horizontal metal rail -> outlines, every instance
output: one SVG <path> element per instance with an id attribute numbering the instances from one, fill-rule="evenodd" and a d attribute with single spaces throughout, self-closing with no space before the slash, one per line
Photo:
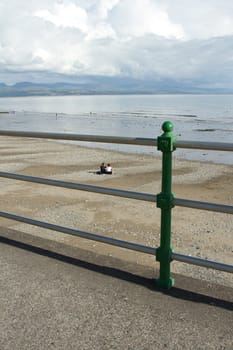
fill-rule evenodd
<path id="1" fill-rule="evenodd" d="M 136 251 L 150 255 L 156 255 L 157 248 L 142 245 L 109 237 L 94 234 L 57 225 L 29 218 L 16 215 L 11 213 L 5 212 L 0 211 L 0 216 L 8 219 L 17 221 L 31 225 L 40 227 L 58 232 L 60 232 L 71 235 L 111 245 L 131 250 Z M 221 263 L 211 261 L 204 259 L 188 256 L 176 253 L 172 253 L 172 259 L 178 261 L 199 266 L 213 269 L 223 271 L 230 273 L 233 273 L 233 266 Z"/>
<path id="2" fill-rule="evenodd" d="M 152 138 L 126 137 L 111 136 L 95 135 L 83 135 L 67 133 L 54 133 L 42 132 L 22 131 L 0 130 L 0 135 L 5 136 L 24 137 L 35 138 L 54 139 L 67 140 L 78 141 L 99 142 L 103 143 L 126 144 L 137 145 L 152 146 L 157 146 L 157 140 Z"/>
<path id="3" fill-rule="evenodd" d="M 209 268 L 226 272 L 231 273 L 233 273 L 233 266 L 208 260 L 190 256 L 185 255 L 176 253 L 172 253 L 172 259 L 178 261 L 182 262 L 199 266 Z"/>
<path id="4" fill-rule="evenodd" d="M 132 250 L 151 255 L 156 255 L 156 248 L 154 248 L 138 244 L 117 239 L 109 237 L 94 234 L 90 233 L 61 226 L 45 222 L 40 221 L 33 219 L 16 215 L 11 213 L 5 212 L 0 211 L 0 217 L 2 217 L 13 220 L 36 226 L 55 231 L 87 239 L 116 246 L 123 248 Z"/>
<path id="5" fill-rule="evenodd" d="M 152 202 L 156 202 L 157 196 L 145 193 L 141 193 L 137 192 L 121 190 L 117 189 L 102 187 L 98 186 L 88 185 L 78 183 L 68 182 L 50 179 L 43 178 L 24 175 L 4 172 L 0 172 L 0 177 L 18 180 L 23 181 L 49 185 L 71 189 L 92 192 L 121 197 L 139 200 L 147 201 Z"/>
<path id="6" fill-rule="evenodd" d="M 211 211 L 225 213 L 229 214 L 233 214 L 233 206 L 224 205 L 220 204 L 204 202 L 191 200 L 178 198 L 174 198 L 173 203 L 174 205 L 191 208 L 198 209 L 206 210 Z"/>
<path id="7" fill-rule="evenodd" d="M 0 135 L 5 136 L 23 137 L 36 138 L 55 139 L 66 140 L 78 141 L 99 142 L 104 143 L 127 144 L 136 145 L 153 146 L 157 146 L 157 139 L 150 138 L 130 137 L 107 136 L 99 135 L 86 135 L 67 133 L 51 133 L 45 132 L 23 131 L 0 130 Z M 233 143 L 210 142 L 190 141 L 176 141 L 174 145 L 176 148 L 199 149 L 211 150 L 228 151 L 233 151 Z"/>
<path id="8" fill-rule="evenodd" d="M 175 142 L 175 147 L 177 148 L 196 149 L 210 150 L 227 151 L 233 151 L 233 143 L 229 143 L 213 142 L 209 142 L 193 141 L 189 141 L 181 140 Z"/>
<path id="9" fill-rule="evenodd" d="M 99 193 L 107 195 L 117 196 L 127 198 L 146 201 L 155 203 L 157 199 L 157 196 L 146 193 L 141 193 L 137 192 L 127 191 L 104 187 L 75 183 L 43 178 L 11 173 L 4 172 L 0 172 L 0 177 L 1 177 L 23 181 L 36 183 L 66 188 L 78 190 L 83 191 Z M 224 213 L 233 214 L 233 206 L 230 206 L 212 203 L 196 201 L 178 198 L 173 199 L 173 204 L 179 206 L 193 208 Z"/>

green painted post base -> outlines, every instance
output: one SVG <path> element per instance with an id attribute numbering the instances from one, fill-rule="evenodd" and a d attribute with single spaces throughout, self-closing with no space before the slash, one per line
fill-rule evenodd
<path id="1" fill-rule="evenodd" d="M 156 260 L 160 262 L 160 275 L 158 279 L 156 281 L 156 285 L 162 288 L 166 289 L 170 289 L 174 284 L 174 280 L 170 275 L 170 264 L 172 260 L 171 258 L 172 252 L 172 248 L 170 245 L 169 249 L 164 249 L 160 247 L 156 250 Z"/>
<path id="2" fill-rule="evenodd" d="M 162 288 L 165 289 L 169 289 L 174 286 L 175 280 L 171 277 L 167 278 L 169 279 L 164 279 L 158 278 L 160 279 L 156 280 L 156 284 L 157 286 Z"/>

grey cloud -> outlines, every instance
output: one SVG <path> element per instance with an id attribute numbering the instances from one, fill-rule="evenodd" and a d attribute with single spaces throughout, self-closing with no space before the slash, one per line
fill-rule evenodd
<path id="1" fill-rule="evenodd" d="M 58 1 L 48 0 L 21 2 L 14 0 L 2 0 L 0 7 L 0 81 L 10 82 L 26 80 L 33 80 L 54 81 L 55 79 L 70 80 L 77 76 L 89 74 L 96 75 L 123 76 L 154 80 L 169 79 L 180 81 L 190 81 L 195 84 L 223 86 L 225 85 L 233 87 L 233 35 L 233 3 L 226 0 L 220 2 L 216 0 L 202 2 L 198 0 L 189 2 L 189 8 L 186 1 L 160 1 L 144 0 L 144 6 L 150 6 L 154 3 L 162 11 L 167 14 L 168 30 L 182 28 L 185 34 L 183 40 L 177 40 L 165 35 L 158 36 L 151 26 L 147 26 L 139 32 L 135 29 L 138 15 L 144 16 L 147 12 L 148 8 L 129 19 L 131 1 L 125 0 L 114 0 L 102 2 L 95 0 Z M 72 3 L 86 11 L 88 15 L 88 31 L 84 32 L 71 26 L 57 26 L 46 20 L 35 16 L 36 12 L 46 10 L 53 13 L 55 3 L 65 5 Z M 225 25 L 220 24 L 225 20 Z M 143 8 L 138 5 L 138 9 Z"/>

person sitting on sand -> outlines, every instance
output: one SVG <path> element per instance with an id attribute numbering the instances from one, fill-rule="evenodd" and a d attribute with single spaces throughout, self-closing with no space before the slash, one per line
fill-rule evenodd
<path id="1" fill-rule="evenodd" d="M 108 174 L 112 174 L 112 168 L 110 164 L 106 164 L 108 165 L 105 167 L 105 173 Z"/>
<path id="2" fill-rule="evenodd" d="M 104 163 L 103 162 L 100 166 L 100 172 L 101 174 L 105 173 L 105 171 L 106 167 Z"/>

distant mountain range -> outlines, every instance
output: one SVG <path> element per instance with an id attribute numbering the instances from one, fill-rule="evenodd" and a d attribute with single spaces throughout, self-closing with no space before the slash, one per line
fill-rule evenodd
<path id="1" fill-rule="evenodd" d="M 69 95 L 106 94 L 156 94 L 169 93 L 173 94 L 182 93 L 195 93 L 199 94 L 204 93 L 232 93 L 233 91 L 229 91 L 226 89 L 216 89 L 207 87 L 203 87 L 201 83 L 195 82 L 180 82 L 169 79 L 165 79 L 157 81 L 153 80 L 147 80 L 119 77 L 87 76 L 78 77 L 76 82 L 39 83 L 29 82 L 22 82 L 12 85 L 8 85 L 4 83 L 0 83 L 0 97 L 17 96 L 46 96 Z"/>

